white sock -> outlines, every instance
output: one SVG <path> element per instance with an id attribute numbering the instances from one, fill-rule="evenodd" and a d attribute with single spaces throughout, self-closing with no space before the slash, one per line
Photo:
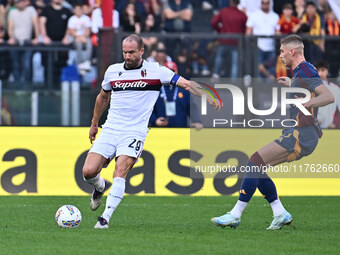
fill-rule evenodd
<path id="1" fill-rule="evenodd" d="M 241 217 L 244 210 L 248 203 L 249 202 L 246 202 L 238 200 L 234 207 L 230 212 L 235 218 L 239 218 Z"/>
<path id="2" fill-rule="evenodd" d="M 98 174 L 98 175 L 92 178 L 88 179 L 84 178 L 85 181 L 90 184 L 94 186 L 94 187 L 97 191 L 101 192 L 103 191 L 105 187 L 105 183 L 104 179 L 100 177 L 100 174 Z"/>
<path id="3" fill-rule="evenodd" d="M 276 200 L 270 203 L 271 208 L 272 206 L 273 214 L 274 216 L 278 216 L 282 214 L 282 213 L 286 211 L 281 202 L 279 199 Z"/>
<path id="4" fill-rule="evenodd" d="M 125 179 L 120 177 L 115 177 L 113 180 L 112 186 L 109 193 L 107 197 L 105 210 L 102 216 L 105 220 L 109 221 L 114 211 L 121 201 L 124 195 L 125 189 Z"/>

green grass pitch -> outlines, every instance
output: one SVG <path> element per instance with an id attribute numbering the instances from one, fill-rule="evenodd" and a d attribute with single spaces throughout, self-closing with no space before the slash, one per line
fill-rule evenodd
<path id="1" fill-rule="evenodd" d="M 228 196 L 214 197 L 191 197 L 187 196 L 173 197 L 148 197 L 126 196 L 115 212 L 111 220 L 109 229 L 103 230 L 93 229 L 97 217 L 104 209 L 103 204 L 96 212 L 92 212 L 89 207 L 89 197 L 58 197 L 0 196 L 0 255 L 27 254 L 99 254 L 240 254 L 340 254 L 340 213 L 340 197 L 280 197 L 286 208 L 292 214 L 294 221 L 290 226 L 285 226 L 279 231 L 265 231 L 272 219 L 271 208 L 262 197 L 254 197 L 244 212 L 240 226 L 236 229 L 224 228 L 217 227 L 210 222 L 211 217 L 220 215 L 231 209 L 237 198 Z M 72 204 L 78 207 L 82 213 L 83 219 L 81 225 L 76 229 L 62 229 L 57 226 L 54 219 L 57 209 L 64 204 Z"/>

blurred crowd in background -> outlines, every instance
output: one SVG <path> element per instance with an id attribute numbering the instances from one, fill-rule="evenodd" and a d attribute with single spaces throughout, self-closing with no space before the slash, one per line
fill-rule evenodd
<path id="1" fill-rule="evenodd" d="M 302 0 L 115 0 L 112 20 L 114 29 L 122 32 L 142 34 L 146 49 L 144 58 L 168 66 L 179 74 L 186 78 L 205 77 L 216 79 L 225 77 L 238 78 L 245 74 L 239 71 L 239 40 L 223 38 L 216 39 L 208 35 L 221 34 L 256 35 L 274 36 L 295 33 L 315 38 L 304 40 L 306 59 L 315 65 L 321 61 L 329 73 L 326 78 L 339 78 L 340 54 L 339 40 L 325 40 L 325 36 L 339 37 L 340 33 L 339 21 L 329 2 L 325 0 L 306 1 Z M 56 85 L 54 89 L 58 89 L 63 67 L 74 65 L 80 77 L 85 77 L 97 64 L 96 51 L 98 44 L 98 31 L 103 25 L 100 0 L 0 0 L 0 50 L 3 46 L 58 45 L 72 45 L 74 50 L 56 51 L 53 56 L 53 80 Z M 33 81 L 46 79 L 47 53 L 29 48 L 16 48 L 0 51 L 0 80 L 14 82 L 18 88 L 28 88 Z M 291 70 L 287 70 L 279 57 L 279 40 L 271 38 L 257 38 L 258 76 L 272 82 L 278 77 L 291 75 Z M 180 37 L 163 40 L 159 37 L 148 33 L 169 34 L 205 32 L 207 36 L 203 39 L 194 39 L 187 37 Z M 42 70 L 39 77 L 37 70 Z M 91 79 L 97 79 L 94 74 Z"/>
<path id="2" fill-rule="evenodd" d="M 116 0 L 113 13 L 113 26 L 123 32 L 142 33 L 152 32 L 156 33 L 205 32 L 213 32 L 223 34 L 273 35 L 297 33 L 315 36 L 339 36 L 339 23 L 327 0 L 305 1 L 301 0 L 121 0 Z M 99 30 L 103 25 L 100 0 L 0 0 L 0 43 L 11 45 L 48 45 L 54 43 L 73 44 L 76 50 L 74 57 L 64 52 L 60 52 L 54 58 L 54 64 L 56 68 L 54 80 L 58 81 L 60 74 L 60 69 L 68 63 L 77 65 L 79 73 L 83 76 L 96 63 L 95 48 L 98 44 L 97 35 Z M 178 72 L 185 77 L 199 76 L 226 77 L 240 77 L 238 70 L 237 40 L 228 39 L 207 39 L 193 40 L 188 38 L 174 39 L 163 41 L 154 36 L 145 36 L 146 53 L 144 57 L 150 61 L 174 61 L 178 66 Z M 29 82 L 32 78 L 32 50 L 18 50 L 9 52 L 1 51 L 0 78 L 4 80 L 11 79 L 17 81 Z M 338 41 L 326 41 L 322 39 L 306 40 L 306 58 L 313 63 L 321 59 L 325 59 L 332 64 L 329 71 L 331 78 L 339 77 L 339 63 L 340 51 L 337 46 Z M 261 38 L 258 42 L 260 75 L 272 79 L 287 73 L 278 57 L 278 51 L 274 40 Z M 167 53 L 166 59 L 157 56 L 159 51 Z M 46 67 L 46 58 L 43 53 L 41 64 Z M 225 58 L 233 60 L 226 63 Z M 194 15 L 196 11 L 200 15 Z"/>

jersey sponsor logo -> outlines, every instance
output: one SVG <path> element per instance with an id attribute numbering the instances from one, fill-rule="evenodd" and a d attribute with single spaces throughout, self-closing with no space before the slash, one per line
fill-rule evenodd
<path id="1" fill-rule="evenodd" d="M 141 80 L 123 80 L 111 81 L 110 83 L 113 91 L 136 90 L 154 90 L 159 91 L 162 85 L 160 80 L 158 79 L 143 79 Z"/>
<path id="2" fill-rule="evenodd" d="M 122 88 L 124 91 L 127 88 L 133 87 L 136 88 L 143 88 L 148 85 L 148 83 L 141 80 L 137 81 L 133 81 L 129 82 L 129 81 L 124 82 L 118 81 L 111 83 L 112 87 L 118 88 Z"/>

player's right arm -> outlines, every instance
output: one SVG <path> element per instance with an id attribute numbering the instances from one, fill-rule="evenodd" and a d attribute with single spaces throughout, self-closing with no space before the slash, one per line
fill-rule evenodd
<path id="1" fill-rule="evenodd" d="M 91 144 L 95 139 L 98 132 L 98 123 L 100 118 L 102 114 L 106 109 L 110 100 L 111 92 L 112 91 L 105 91 L 103 88 L 98 95 L 96 99 L 93 116 L 91 123 L 90 131 L 89 133 L 89 137 Z"/>

